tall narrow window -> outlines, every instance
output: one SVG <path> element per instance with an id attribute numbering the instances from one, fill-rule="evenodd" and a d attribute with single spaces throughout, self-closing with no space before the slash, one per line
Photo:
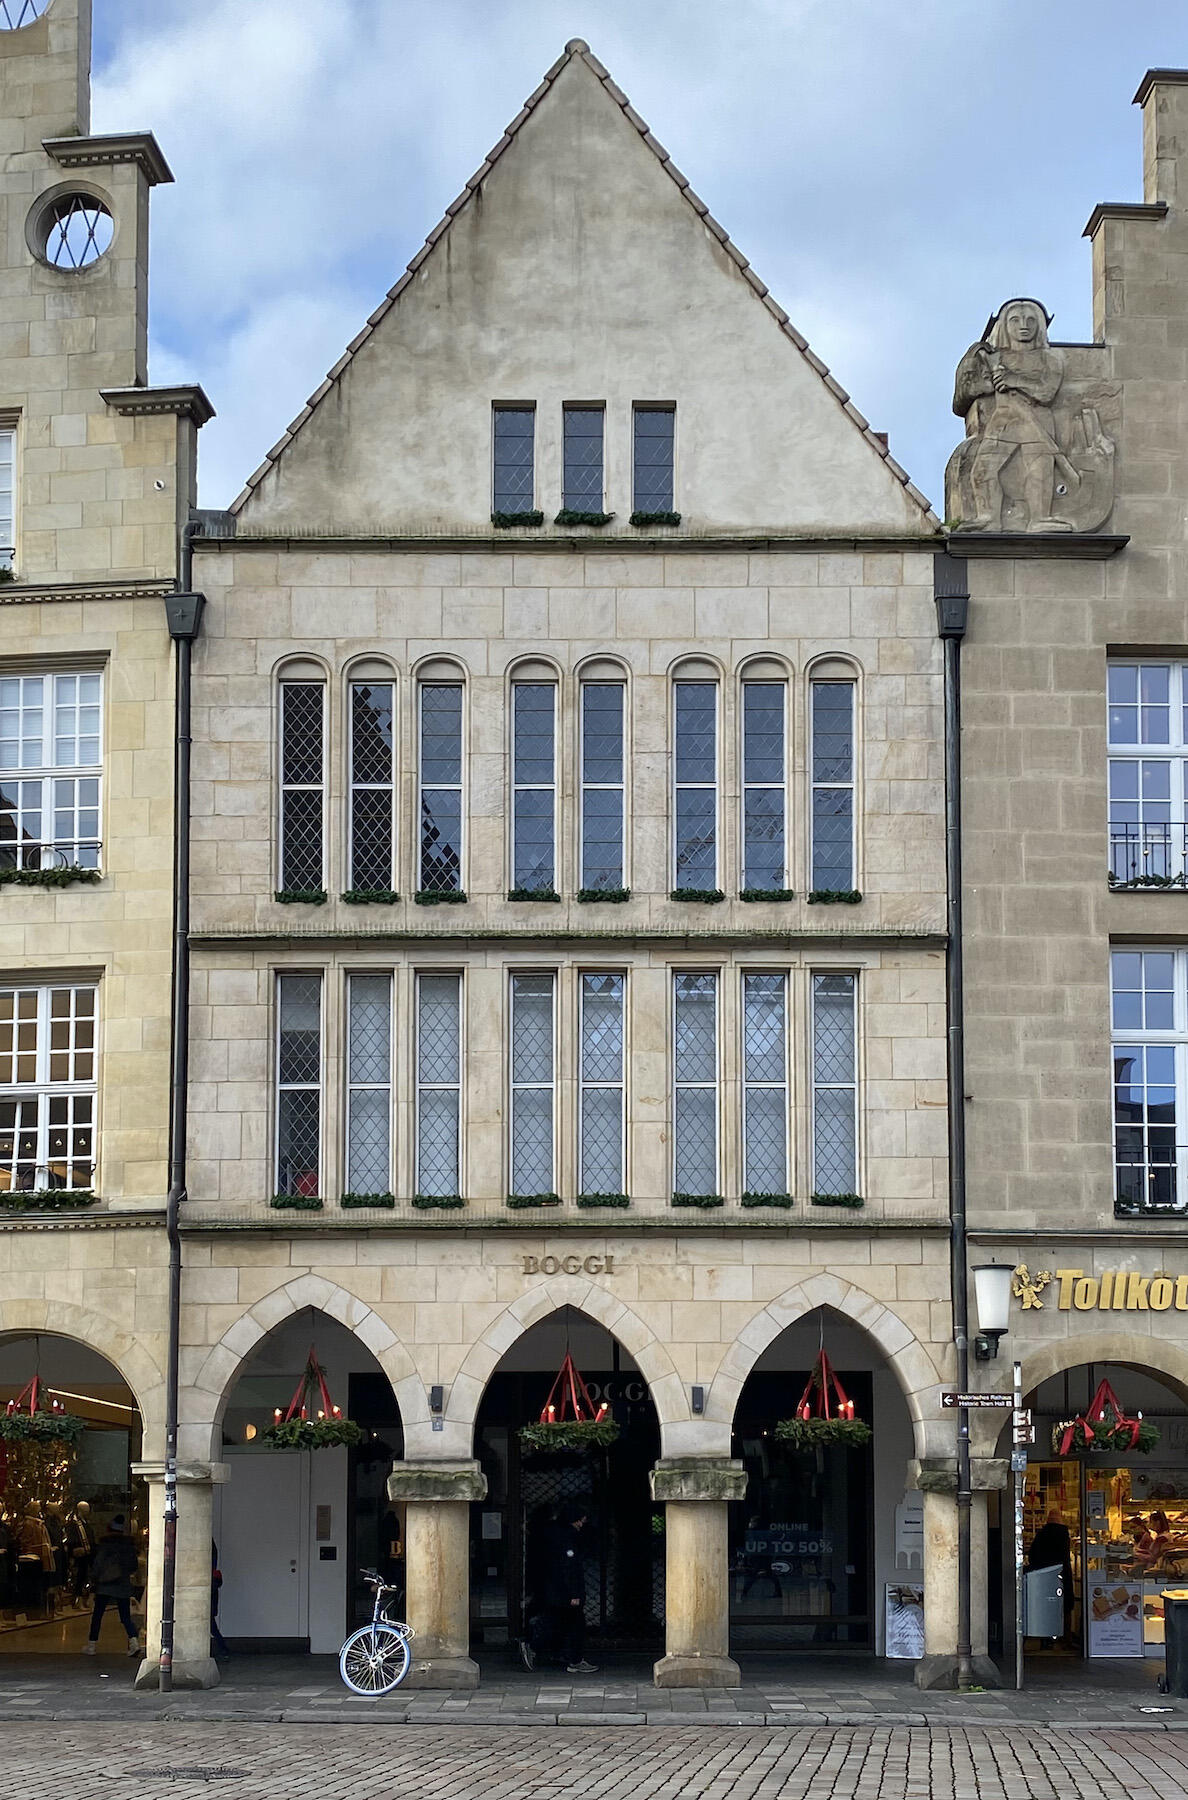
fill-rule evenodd
<path id="1" fill-rule="evenodd" d="M 625 683 L 588 681 L 581 685 L 581 887 L 592 892 L 616 891 L 624 887 L 624 753 Z"/>
<path id="2" fill-rule="evenodd" d="M 625 978 L 622 973 L 589 972 L 581 975 L 580 1153 L 579 1190 L 582 1195 L 624 1193 L 624 1075 L 625 1061 L 624 998 Z"/>
<path id="3" fill-rule="evenodd" d="M 15 485 L 16 430 L 10 426 L 0 426 L 0 568 L 12 569 L 15 552 L 15 526 L 16 522 Z"/>
<path id="4" fill-rule="evenodd" d="M 753 891 L 782 890 L 786 884 L 786 683 L 752 680 L 743 683 L 743 889 Z"/>
<path id="5" fill-rule="evenodd" d="M 0 868 L 54 869 L 74 866 L 94 869 L 100 867 L 100 798 L 102 763 L 102 676 L 97 672 L 0 677 Z"/>
<path id="6" fill-rule="evenodd" d="M 420 1195 L 452 1198 L 460 1193 L 460 1074 L 461 1052 L 461 978 L 458 974 L 421 974 L 417 979 L 416 1189 Z"/>
<path id="7" fill-rule="evenodd" d="M 350 798 L 350 889 L 391 892 L 395 888 L 394 767 L 394 683 L 359 681 L 349 684 L 351 789 Z"/>
<path id="8" fill-rule="evenodd" d="M 586 512 L 602 512 L 604 498 L 603 446 L 604 442 L 604 412 L 602 408 L 566 405 L 563 414 L 563 507 L 567 510 Z"/>
<path id="9" fill-rule="evenodd" d="M 717 1002 L 718 978 L 715 972 L 678 973 L 674 977 L 674 1192 L 681 1194 L 714 1195 L 718 1185 L 718 1093 Z"/>
<path id="10" fill-rule="evenodd" d="M 514 975 L 511 979 L 511 1041 L 510 1192 L 513 1196 L 545 1195 L 554 1192 L 554 1086 L 555 1080 L 554 1017 L 555 977 L 550 973 Z"/>
<path id="11" fill-rule="evenodd" d="M 512 886 L 519 891 L 551 893 L 555 888 L 555 736 L 556 684 L 551 682 L 516 681 L 512 686 L 513 840 Z"/>
<path id="12" fill-rule="evenodd" d="M 826 1195 L 851 1194 L 857 1192 L 857 1116 L 856 977 L 842 974 L 816 974 L 812 977 L 813 999 L 813 1170 L 814 1192 Z"/>
<path id="13" fill-rule="evenodd" d="M 743 1130 L 744 1191 L 750 1194 L 784 1194 L 788 1192 L 788 1051 L 786 977 L 778 973 L 756 973 L 743 975 L 743 1065 L 744 1099 Z"/>
<path id="14" fill-rule="evenodd" d="M 458 893 L 462 891 L 462 738 L 463 684 L 424 682 L 420 688 L 420 889 L 427 893 Z"/>
<path id="15" fill-rule="evenodd" d="M 323 825 L 324 753 L 324 683 L 312 681 L 283 681 L 280 688 L 281 724 L 281 889 L 288 892 L 313 892 L 324 888 Z"/>
<path id="16" fill-rule="evenodd" d="M 1188 1030 L 1188 1007 L 1185 996 L 1188 960 L 1182 950 L 1115 950 L 1111 956 L 1116 1183 L 1115 1213 L 1122 1217 L 1184 1212 L 1188 1193 L 1183 1165 L 1187 1148 L 1177 1143 L 1178 1102 L 1184 1089 Z"/>
<path id="17" fill-rule="evenodd" d="M 63 1189 L 91 1189 L 94 1183 L 97 1032 L 97 992 L 93 986 L 60 986 L 0 988 L 0 1193 Z"/>
<path id="18" fill-rule="evenodd" d="M 305 973 L 277 976 L 277 1193 L 289 1197 L 314 1197 L 320 1195 L 322 1090 L 321 975 Z"/>
<path id="19" fill-rule="evenodd" d="M 1188 664 L 1168 663 L 1111 663 L 1108 667 L 1108 714 L 1110 877 L 1113 885 L 1157 883 L 1172 878 L 1182 881 L 1188 868 Z"/>
<path id="20" fill-rule="evenodd" d="M 674 786 L 674 887 L 678 890 L 715 890 L 717 883 L 717 684 L 709 681 L 676 681 L 674 699 L 675 725 Z"/>
<path id="21" fill-rule="evenodd" d="M 670 513 L 674 506 L 674 440 L 675 410 L 671 407 L 636 405 L 633 419 L 634 433 L 633 504 L 635 512 L 652 513 Z"/>
<path id="22" fill-rule="evenodd" d="M 854 712 L 855 682 L 822 680 L 811 685 L 812 839 L 812 887 L 816 890 L 851 891 L 854 887 Z"/>
<path id="23" fill-rule="evenodd" d="M 497 514 L 518 515 L 530 513 L 534 507 L 534 435 L 535 413 L 532 407 L 496 406 L 493 410 L 493 486 L 492 511 Z"/>
<path id="24" fill-rule="evenodd" d="M 348 1052 L 347 1191 L 356 1194 L 383 1194 L 391 1191 L 391 1049 L 392 979 L 389 973 L 358 973 L 350 976 L 348 986 Z"/>

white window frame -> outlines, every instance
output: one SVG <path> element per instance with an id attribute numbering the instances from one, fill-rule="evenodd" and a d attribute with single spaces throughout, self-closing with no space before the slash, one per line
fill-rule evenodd
<path id="1" fill-rule="evenodd" d="M 95 1191 L 98 1162 L 98 1072 L 100 1015 L 98 987 L 94 982 L 59 982 L 51 983 L 5 983 L 0 992 L 12 997 L 14 1042 L 20 1022 L 18 1015 L 22 996 L 35 996 L 35 1064 L 32 1081 L 4 1081 L 0 1088 L 0 1099 L 16 1105 L 18 1123 L 14 1129 L 12 1155 L 0 1164 L 0 1190 L 29 1191 L 53 1188 Z M 72 1142 L 64 1158 L 53 1157 L 50 1144 L 50 1128 L 51 1103 L 62 1100 L 70 1101 L 67 1133 L 90 1129 L 91 1155 L 85 1159 L 91 1178 L 78 1185 L 72 1170 L 85 1160 L 74 1155 Z M 52 1038 L 54 997 L 63 994 L 70 996 L 68 1017 L 70 1024 L 68 1051 L 72 1067 L 79 1056 L 91 1056 L 90 1078 L 54 1079 Z M 37 1141 L 31 1184 L 24 1181 L 19 1171 L 20 1119 L 21 1102 L 37 1102 Z M 92 1046 L 77 1046 L 77 1026 L 86 1020 L 91 1023 Z M 74 1100 L 89 1101 L 90 1120 L 75 1120 Z M 50 1163 L 65 1160 L 69 1178 L 56 1181 Z M 92 1004 L 89 1012 L 78 1012 L 78 998 L 86 994 Z M 20 1072 L 14 1055 L 11 1072 L 15 1076 Z"/>
<path id="2" fill-rule="evenodd" d="M 358 969 L 348 972 L 346 980 L 346 1004 L 344 1060 L 346 1079 L 345 1156 L 345 1192 L 391 1192 L 393 1188 L 394 1143 L 392 1129 L 394 992 L 393 971 L 385 969 Z M 355 1076 L 353 1039 L 357 984 L 362 981 L 387 982 L 387 1054 L 386 1081 L 362 1081 Z M 387 1144 L 387 1177 L 379 1188 L 359 1189 L 355 1176 L 355 1153 L 352 1142 L 356 1094 L 380 1093 L 386 1096 Z"/>
<path id="3" fill-rule="evenodd" d="M 740 1009 L 740 1071 L 741 1109 L 740 1124 L 741 1154 L 740 1172 L 742 1193 L 769 1191 L 751 1187 L 748 1177 L 749 1100 L 753 1092 L 778 1092 L 782 1094 L 782 1104 L 785 1184 L 782 1193 L 792 1194 L 792 1155 L 791 1122 L 792 1077 L 790 1053 L 790 979 L 788 969 L 745 968 L 740 971 L 739 1005 Z M 779 1081 L 753 1079 L 748 1074 L 747 1003 L 749 982 L 756 979 L 776 980 L 780 981 L 783 1012 L 782 1056 L 782 1075 Z"/>
<path id="4" fill-rule="evenodd" d="M 535 889 L 545 893 L 558 891 L 558 778 L 559 684 L 553 677 L 525 675 L 513 677 L 510 686 L 509 722 L 510 726 L 509 756 L 512 796 L 510 824 L 510 889 Z M 552 731 L 551 776 L 548 781 L 522 781 L 518 779 L 516 731 L 520 689 L 529 688 L 551 689 Z M 548 883 L 527 884 L 519 881 L 519 851 L 520 797 L 531 793 L 548 794 L 550 803 L 551 821 L 550 849 L 551 879 Z"/>
<path id="5" fill-rule="evenodd" d="M 789 887 L 790 849 L 789 736 L 789 683 L 786 677 L 744 674 L 740 683 L 739 704 L 739 871 L 741 892 L 763 890 L 751 890 L 747 875 L 747 795 L 753 790 L 764 792 L 776 790 L 780 793 L 782 805 L 783 856 L 777 888 Z M 747 712 L 748 690 L 754 687 L 779 687 L 782 691 L 781 716 L 782 741 L 781 748 L 782 773 L 778 781 L 751 781 L 747 775 Z"/>
<path id="6" fill-rule="evenodd" d="M 416 747 L 417 791 L 416 812 L 414 889 L 419 892 L 464 894 L 466 890 L 466 862 L 468 838 L 466 796 L 467 754 L 467 682 L 460 673 L 440 676 L 422 675 L 417 680 Z M 424 889 L 424 797 L 427 792 L 456 792 L 458 796 L 459 826 L 458 879 L 456 887 Z M 426 688 L 455 687 L 460 691 L 459 722 L 459 778 L 455 781 L 425 782 L 424 775 L 424 701 Z"/>
<path id="7" fill-rule="evenodd" d="M 671 679 L 671 701 L 672 761 L 670 850 L 673 892 L 698 892 L 697 888 L 681 888 L 679 884 L 679 828 L 678 813 L 679 795 L 684 791 L 709 791 L 713 797 L 714 867 L 711 890 L 721 889 L 722 848 L 721 843 L 722 704 L 722 683 L 717 677 L 697 674 L 685 676 L 678 673 Z M 685 686 L 699 686 L 712 689 L 714 696 L 714 732 L 713 779 L 709 781 L 691 781 L 678 779 L 678 690 Z"/>
<path id="8" fill-rule="evenodd" d="M 858 883 L 857 858 L 858 685 L 856 675 L 838 674 L 811 675 L 809 687 L 808 732 L 810 800 L 808 826 L 809 848 L 809 891 L 818 890 L 816 863 L 816 797 L 819 791 L 848 792 L 850 797 L 850 891 L 856 890 Z M 850 690 L 850 775 L 848 780 L 816 778 L 816 689 L 831 686 L 848 686 Z"/>
<path id="9" fill-rule="evenodd" d="M 810 1126 L 810 1168 L 813 1193 L 862 1192 L 862 1148 L 861 1115 L 862 1096 L 860 1046 L 859 976 L 856 970 L 816 967 L 809 971 L 810 1032 L 809 1037 L 809 1070 L 811 1091 Z M 850 982 L 853 1059 L 853 1078 L 846 1082 L 818 1081 L 816 1066 L 817 1032 L 817 978 L 842 978 Z M 818 1094 L 825 1091 L 845 1091 L 853 1094 L 853 1174 L 854 1186 L 852 1190 L 836 1190 L 818 1187 L 817 1104 Z"/>
<path id="10" fill-rule="evenodd" d="M 278 683 L 278 786 L 280 798 L 277 853 L 278 887 L 281 891 L 311 891 L 324 890 L 327 884 L 326 853 L 326 786 L 328 725 L 327 712 L 327 683 L 323 676 L 282 676 Z M 318 781 L 292 781 L 286 779 L 286 691 L 300 687 L 319 688 L 321 704 L 320 725 L 320 769 Z M 317 793 L 318 803 L 320 878 L 314 890 L 303 887 L 289 887 L 286 847 L 286 825 L 289 795 Z"/>
<path id="11" fill-rule="evenodd" d="M 104 682 L 102 669 L 84 668 L 0 673 L 0 704 L 6 714 L 16 711 L 17 737 L 2 740 L 12 746 L 17 762 L 11 767 L 0 766 L 0 788 L 14 792 L 17 804 L 2 816 L 13 821 L 15 837 L 0 839 L 0 866 L 32 869 L 78 867 L 99 870 L 102 864 L 104 721 Z M 40 760 L 21 766 L 26 746 L 36 742 L 24 736 L 24 721 L 33 710 L 41 713 Z M 81 742 L 93 742 L 97 751 L 94 761 L 60 760 L 62 744 L 70 743 L 77 759 Z M 96 731 L 83 733 L 79 727 L 79 714 L 83 706 L 97 711 Z M 56 730 L 62 708 L 74 713 L 74 729 L 64 738 Z M 24 822 L 31 816 L 39 817 L 38 836 L 25 838 Z M 77 683 L 94 682 L 94 697 L 83 700 Z M 70 823 L 70 831 L 59 835 L 56 826 L 63 815 Z M 62 698 L 66 684 L 76 683 L 73 698 Z M 94 832 L 79 830 L 84 818 L 95 824 Z M 32 688 L 40 683 L 41 701 L 32 700 Z M 15 687 L 15 708 L 4 701 Z M 84 783 L 94 786 L 83 802 Z"/>
<path id="12" fill-rule="evenodd" d="M 396 785 L 398 716 L 397 711 L 398 698 L 395 677 L 368 678 L 351 676 L 347 685 L 349 806 L 347 823 L 348 835 L 348 887 L 353 890 L 366 885 L 357 880 L 355 818 L 359 794 L 385 792 L 389 795 L 390 812 L 388 866 L 388 888 L 394 892 L 397 886 L 398 848 L 397 789 Z M 356 777 L 355 766 L 356 729 L 355 706 L 356 689 L 373 689 L 387 687 L 391 696 L 392 740 L 387 781 L 361 780 Z"/>
<path id="13" fill-rule="evenodd" d="M 422 1163 L 422 1098 L 427 1093 L 445 1092 L 454 1094 L 456 1109 L 456 1156 L 455 1185 L 452 1195 L 433 1193 L 436 1198 L 460 1197 L 462 1193 L 464 1158 L 464 1123 L 462 1073 L 465 1050 L 465 987 L 463 974 L 459 970 L 426 968 L 415 971 L 413 1022 L 414 1135 L 413 1146 L 414 1192 L 419 1195 L 431 1192 L 423 1186 Z M 447 1082 L 423 1080 L 421 1075 L 422 995 L 424 981 L 450 979 L 457 985 L 457 1027 L 454 1080 Z"/>
<path id="14" fill-rule="evenodd" d="M 17 458 L 18 427 L 12 421 L 0 423 L 0 568 L 12 570 L 15 561 L 18 509 Z"/>
<path id="15" fill-rule="evenodd" d="M 558 1174 L 558 1135 L 559 1113 L 558 973 L 556 969 L 515 968 L 509 971 L 508 981 L 507 1074 L 509 1095 L 507 1145 L 507 1194 L 513 1197 L 523 1197 L 516 1181 L 516 1156 L 517 1096 L 526 1092 L 548 1092 L 550 1113 L 550 1183 L 547 1188 L 531 1190 L 535 1193 L 556 1193 Z M 514 1052 L 517 998 L 517 983 L 521 980 L 548 981 L 549 988 L 550 1035 L 550 1079 L 517 1080 Z"/>
<path id="16" fill-rule="evenodd" d="M 1178 1217 L 1188 1211 L 1188 1103 L 1188 949 L 1163 945 L 1112 945 L 1110 974 L 1111 1070 L 1111 1109 L 1114 1138 L 1114 1176 L 1115 1216 L 1126 1218 Z M 1118 1157 L 1118 1133 L 1123 1129 L 1136 1129 L 1130 1121 L 1123 1127 L 1117 1114 L 1117 1052 L 1123 1045 L 1170 1049 L 1173 1053 L 1173 1074 L 1175 1151 L 1174 1170 L 1176 1203 L 1170 1207 L 1146 1205 L 1134 1210 L 1122 1207 L 1118 1191 L 1118 1177 L 1121 1164 Z M 1125 955 L 1169 955 L 1172 959 L 1173 1022 L 1171 1028 L 1152 1028 L 1144 1024 L 1134 1030 L 1114 1023 L 1115 983 L 1115 957 Z M 1156 1166 L 1146 1154 L 1142 1163 L 1124 1165 L 1148 1170 Z M 1149 1149 L 1150 1122 L 1143 1118 L 1144 1148 Z M 1150 1085 L 1144 1068 L 1144 1091 Z"/>
<path id="17" fill-rule="evenodd" d="M 627 1157 L 627 1073 L 628 1065 L 627 1020 L 628 971 L 624 968 L 609 969 L 583 968 L 578 970 L 578 1091 L 577 1190 L 580 1196 L 611 1190 L 593 1189 L 587 1184 L 585 1149 L 585 1112 L 587 1095 L 592 1092 L 617 1092 L 619 1099 L 619 1142 L 620 1192 L 629 1193 Z M 585 1071 L 585 1025 L 587 998 L 586 980 L 614 977 L 619 980 L 620 1068 L 617 1082 L 589 1079 Z"/>
<path id="18" fill-rule="evenodd" d="M 578 829 L 579 887 L 588 891 L 613 892 L 627 887 L 627 788 L 628 696 L 626 680 L 594 675 L 580 679 L 578 689 L 578 770 L 580 799 Z M 586 777 L 586 690 L 600 687 L 619 689 L 621 705 L 620 728 L 620 778 L 618 782 L 589 781 Z M 596 889 L 590 879 L 586 863 L 587 796 L 593 793 L 616 793 L 619 798 L 620 855 L 619 882 L 613 887 Z"/>
<path id="19" fill-rule="evenodd" d="M 1107 663 L 1107 802 L 1110 883 L 1115 886 L 1158 884 L 1167 881 L 1182 884 L 1188 877 L 1188 717 L 1188 663 L 1157 657 L 1110 657 Z M 1129 742 L 1113 737 L 1114 704 L 1110 698 L 1111 678 L 1116 670 L 1135 670 L 1138 674 L 1139 742 Z M 1155 669 L 1168 671 L 1168 736 L 1166 742 L 1142 742 L 1142 712 L 1161 710 L 1161 703 L 1144 703 L 1141 698 L 1143 671 Z M 1114 821 L 1114 769 L 1122 764 L 1139 765 L 1136 799 L 1120 798 L 1119 806 L 1134 806 L 1140 816 L 1134 821 Z M 1164 803 L 1159 796 L 1145 796 L 1142 764 L 1166 765 L 1168 794 Z M 1155 811 L 1166 804 L 1167 820 L 1145 817 L 1148 806 Z"/>
<path id="20" fill-rule="evenodd" d="M 717 1195 L 721 1193 L 723 1168 L 722 1099 L 723 1086 L 722 1043 L 723 971 L 719 967 L 673 969 L 671 979 L 670 1019 L 672 1036 L 671 1067 L 672 1148 L 671 1167 L 672 1192 L 683 1191 L 677 1187 L 679 1157 L 678 1093 L 684 1090 L 712 1090 L 714 1129 L 714 1187 L 703 1191 Z M 688 977 L 711 978 L 714 984 L 714 1073 L 712 1081 L 683 1081 L 678 1075 L 678 1036 L 679 982 Z"/>
<path id="21" fill-rule="evenodd" d="M 284 1094 L 295 1092 L 316 1092 L 318 1099 L 317 1120 L 318 1134 L 317 1181 L 314 1193 L 320 1198 L 324 1193 L 326 1144 L 325 1137 L 326 1094 L 325 1089 L 325 1030 L 326 1024 L 325 979 L 323 971 L 306 969 L 282 969 L 276 971 L 274 984 L 275 1008 L 274 1041 L 275 1072 L 274 1087 L 274 1145 L 275 1193 L 290 1195 L 290 1189 L 283 1181 L 281 1171 L 281 1129 Z M 318 998 L 318 1068 L 316 1081 L 282 1081 L 281 1052 L 283 1021 L 283 989 L 285 982 L 294 980 L 316 981 Z"/>

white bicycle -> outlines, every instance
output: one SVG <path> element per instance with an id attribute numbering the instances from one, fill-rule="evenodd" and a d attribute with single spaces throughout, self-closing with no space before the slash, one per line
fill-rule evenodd
<path id="1" fill-rule="evenodd" d="M 351 1634 L 340 1649 L 339 1663 L 342 1680 L 351 1691 L 363 1697 L 379 1697 L 392 1691 L 405 1679 L 411 1664 L 410 1641 L 414 1635 L 413 1629 L 406 1623 L 389 1618 L 385 1608 L 385 1597 L 399 1591 L 373 1571 L 360 1571 L 363 1580 L 373 1588 L 375 1596 L 372 1621 Z"/>

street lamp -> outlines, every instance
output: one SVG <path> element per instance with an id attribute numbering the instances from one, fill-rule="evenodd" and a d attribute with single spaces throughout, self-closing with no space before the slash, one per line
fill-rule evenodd
<path id="1" fill-rule="evenodd" d="M 997 1358 L 999 1341 L 1009 1328 L 1009 1310 L 1013 1270 L 1009 1265 L 994 1264 L 976 1266 L 972 1269 L 978 1325 L 974 1346 L 976 1360 L 982 1362 Z"/>

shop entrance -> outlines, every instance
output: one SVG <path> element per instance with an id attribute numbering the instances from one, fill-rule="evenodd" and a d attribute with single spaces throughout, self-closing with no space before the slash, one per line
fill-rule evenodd
<path id="1" fill-rule="evenodd" d="M 586 1593 L 585 1616 L 594 1661 L 611 1649 L 652 1653 L 662 1644 L 664 1613 L 664 1508 L 652 1504 L 648 1478 L 660 1452 L 659 1425 L 646 1383 L 634 1361 L 606 1329 L 573 1308 L 563 1308 L 526 1332 L 508 1351 L 487 1385 L 476 1423 L 475 1449 L 488 1483 L 488 1499 L 472 1513 L 472 1644 L 489 1648 L 512 1645 L 525 1636 L 540 1586 L 548 1580 L 537 1555 L 558 1516 L 570 1501 L 587 1513 L 584 1566 Z M 596 1404 L 606 1403 L 620 1433 L 607 1449 L 565 1453 L 531 1451 L 520 1443 L 518 1428 L 537 1420 L 568 1348 Z"/>
<path id="2" fill-rule="evenodd" d="M 143 1591 L 147 1548 L 148 1490 L 130 1472 L 141 1453 L 141 1421 L 135 1398 L 117 1369 L 105 1358 L 74 1339 L 53 1335 L 7 1337 L 0 1341 L 0 1412 L 23 1397 L 22 1413 L 28 1413 L 31 1379 L 38 1377 L 38 1415 L 51 1408 L 49 1424 L 31 1426 L 35 1436 L 0 1439 L 0 1654 L 79 1654 L 87 1638 L 92 1607 L 86 1584 L 94 1551 L 114 1521 L 124 1520 L 123 1538 L 134 1546 L 139 1565 L 133 1585 Z M 125 1642 L 114 1613 L 102 1629 L 101 1649 L 122 1649 Z M 53 1435 L 54 1408 L 64 1420 L 61 1435 Z"/>

